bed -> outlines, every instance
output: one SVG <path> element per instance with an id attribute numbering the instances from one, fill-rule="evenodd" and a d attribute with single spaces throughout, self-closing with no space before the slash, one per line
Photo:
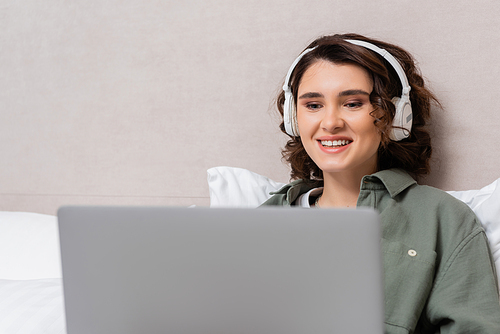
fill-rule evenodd
<path id="1" fill-rule="evenodd" d="M 431 174 L 420 182 L 448 191 L 468 204 L 478 215 L 486 231 L 498 267 L 500 200 L 499 193 L 500 137 L 496 134 L 500 125 L 498 106 L 500 65 L 499 2 L 495 0 L 460 3 L 450 0 L 395 1 L 283 0 L 232 1 L 216 0 L 102 2 L 97 0 L 81 2 L 0 0 L 0 154 L 0 333 L 65 333 L 56 216 L 57 209 L 63 205 L 258 206 L 273 189 L 289 181 L 289 168 L 281 162 L 281 148 L 287 138 L 279 131 L 274 102 L 290 63 L 310 41 L 322 34 L 356 32 L 404 46 L 414 55 L 431 87 L 444 107 L 435 107 L 430 127 L 434 149 Z"/>

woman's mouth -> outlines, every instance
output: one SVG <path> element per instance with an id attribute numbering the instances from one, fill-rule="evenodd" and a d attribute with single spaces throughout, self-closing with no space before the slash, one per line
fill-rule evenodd
<path id="1" fill-rule="evenodd" d="M 347 140 L 332 140 L 334 141 L 326 140 L 321 140 L 321 145 L 325 147 L 335 148 L 344 146 L 349 144 L 353 141 Z"/>

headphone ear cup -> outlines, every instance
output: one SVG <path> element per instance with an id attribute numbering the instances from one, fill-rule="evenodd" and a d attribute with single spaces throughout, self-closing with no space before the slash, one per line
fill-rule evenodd
<path id="1" fill-rule="evenodd" d="M 412 123 L 412 111 L 411 104 L 409 98 L 404 96 L 402 97 L 395 97 L 391 100 L 395 106 L 395 113 L 392 126 L 393 127 L 390 134 L 390 139 L 395 141 L 399 141 L 409 137 L 411 131 Z"/>
<path id="2" fill-rule="evenodd" d="M 296 110 L 294 101 L 292 93 L 288 91 L 285 91 L 284 113 L 284 120 L 285 130 L 288 135 L 298 137 L 299 135 L 298 126 L 296 118 Z"/>

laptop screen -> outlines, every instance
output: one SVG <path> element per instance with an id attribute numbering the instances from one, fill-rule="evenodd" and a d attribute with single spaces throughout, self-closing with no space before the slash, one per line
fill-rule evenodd
<path id="1" fill-rule="evenodd" d="M 379 217 L 373 210 L 275 208 L 241 209 L 175 208 L 163 207 L 63 207 L 58 212 L 68 334 L 87 333 L 287 333 L 383 333 L 383 299 Z"/>

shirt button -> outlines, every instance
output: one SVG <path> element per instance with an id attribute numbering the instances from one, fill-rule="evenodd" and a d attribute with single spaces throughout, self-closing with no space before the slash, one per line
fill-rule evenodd
<path id="1" fill-rule="evenodd" d="M 413 257 L 417 256 L 417 252 L 415 250 L 411 249 L 409 250 L 408 251 L 408 255 Z"/>

